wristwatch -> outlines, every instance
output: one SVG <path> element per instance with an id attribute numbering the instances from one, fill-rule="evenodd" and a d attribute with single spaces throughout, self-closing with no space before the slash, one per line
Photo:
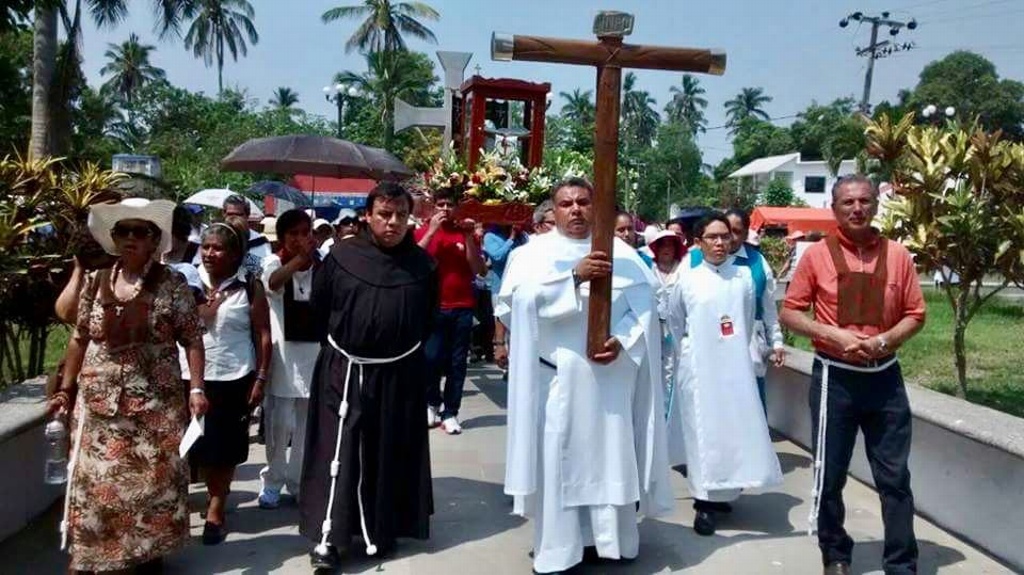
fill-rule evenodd
<path id="1" fill-rule="evenodd" d="M 879 345 L 879 351 L 883 353 L 888 353 L 888 347 L 887 343 L 885 339 L 882 335 L 878 335 L 877 338 Z"/>

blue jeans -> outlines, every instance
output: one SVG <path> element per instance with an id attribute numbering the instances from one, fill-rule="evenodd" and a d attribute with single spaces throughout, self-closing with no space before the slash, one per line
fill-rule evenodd
<path id="1" fill-rule="evenodd" d="M 473 308 L 460 309 L 440 310 L 436 314 L 432 333 L 426 344 L 425 352 L 429 371 L 427 394 L 428 405 L 439 408 L 443 401 L 444 409 L 440 417 L 445 418 L 457 416 L 460 408 L 467 369 L 467 362 L 472 332 Z M 442 397 L 440 385 L 442 376 L 446 380 Z"/>

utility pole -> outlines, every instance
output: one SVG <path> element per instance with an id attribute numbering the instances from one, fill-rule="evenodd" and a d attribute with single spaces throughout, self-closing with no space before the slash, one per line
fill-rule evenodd
<path id="1" fill-rule="evenodd" d="M 909 30 L 917 29 L 918 24 L 915 19 L 904 22 L 889 19 L 890 12 L 883 12 L 878 16 L 869 16 L 857 11 L 840 20 L 839 26 L 843 28 L 847 27 L 851 20 L 863 23 L 871 23 L 871 31 L 870 44 L 865 48 L 856 50 L 858 55 L 867 55 L 868 61 L 862 99 L 860 103 L 861 112 L 866 115 L 870 113 L 870 95 L 873 76 L 874 61 L 882 56 L 878 50 L 888 46 L 892 43 L 888 40 L 878 42 L 878 31 L 880 26 L 888 26 L 890 35 L 895 37 L 904 26 Z"/>

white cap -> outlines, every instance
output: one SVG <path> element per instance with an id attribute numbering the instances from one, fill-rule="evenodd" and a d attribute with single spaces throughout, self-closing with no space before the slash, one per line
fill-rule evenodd
<path id="1" fill-rule="evenodd" d="M 316 230 L 324 226 L 329 227 L 333 229 L 333 227 L 331 223 L 325 219 L 321 218 L 318 218 L 313 221 L 312 226 L 312 230 Z"/>
<path id="2" fill-rule="evenodd" d="M 339 225 L 342 220 L 348 218 L 353 219 L 357 219 L 357 215 L 355 211 L 351 209 L 347 208 L 342 208 L 339 212 L 333 223 L 335 226 Z"/>
<path id="3" fill-rule="evenodd" d="M 651 224 L 646 226 L 643 233 L 644 241 L 646 245 L 650 245 L 662 230 L 656 225 Z"/>

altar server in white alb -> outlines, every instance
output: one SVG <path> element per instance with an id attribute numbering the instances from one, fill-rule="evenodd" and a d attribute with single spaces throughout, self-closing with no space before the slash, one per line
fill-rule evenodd
<path id="1" fill-rule="evenodd" d="M 774 451 L 756 384 L 754 367 L 749 350 L 755 313 L 755 289 L 749 266 L 737 266 L 730 252 L 732 238 L 728 221 L 723 215 L 715 213 L 698 223 L 694 231 L 703 256 L 700 264 L 688 269 L 675 286 L 669 300 L 669 326 L 678 345 L 678 394 L 670 418 L 680 418 L 690 491 L 695 501 L 694 531 L 702 535 L 713 535 L 716 525 L 716 513 L 732 511 L 729 502 L 739 497 L 742 489 L 768 487 L 780 484 L 782 480 L 778 459 Z"/>
<path id="2" fill-rule="evenodd" d="M 616 238 L 613 256 L 591 250 L 593 187 L 585 180 L 574 178 L 555 185 L 552 195 L 557 232 L 536 237 L 519 249 L 506 270 L 494 312 L 510 329 L 507 452 L 505 493 L 515 496 L 515 511 L 535 520 L 534 571 L 542 573 L 562 572 L 581 562 L 585 554 L 610 559 L 635 558 L 639 552 L 638 513 L 654 516 L 670 512 L 674 502 L 669 480 L 660 358 L 660 333 L 655 299 L 656 279 L 631 247 Z M 603 351 L 588 359 L 586 352 L 587 316 L 590 280 L 612 274 L 611 336 Z"/>

